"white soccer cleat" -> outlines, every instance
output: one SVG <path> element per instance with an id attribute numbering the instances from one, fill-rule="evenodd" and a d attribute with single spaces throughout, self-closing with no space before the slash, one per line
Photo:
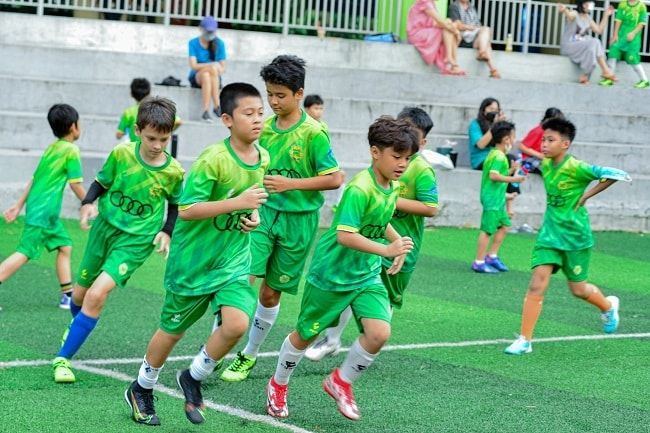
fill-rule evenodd
<path id="1" fill-rule="evenodd" d="M 312 361 L 319 361 L 328 356 L 333 356 L 339 353 L 341 346 L 340 341 L 336 342 L 330 342 L 326 336 L 325 336 L 319 340 L 312 345 L 306 350 L 305 355 L 306 358 Z"/>
<path id="2" fill-rule="evenodd" d="M 611 302 L 611 308 L 607 311 L 601 314 L 601 318 L 603 322 L 603 331 L 608 334 L 613 333 L 617 330 L 620 322 L 619 312 L 619 308 L 620 302 L 619 298 L 615 296 L 609 296 L 605 298 Z"/>
<path id="3" fill-rule="evenodd" d="M 524 337 L 520 335 L 513 343 L 504 350 L 506 354 L 516 355 L 520 355 L 532 352 L 532 343 Z"/>

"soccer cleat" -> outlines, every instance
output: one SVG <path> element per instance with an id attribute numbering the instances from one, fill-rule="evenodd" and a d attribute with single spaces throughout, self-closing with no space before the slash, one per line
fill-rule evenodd
<path id="1" fill-rule="evenodd" d="M 599 80 L 599 85 L 607 87 L 609 87 L 613 86 L 615 82 L 613 80 L 606 78 L 605 78 L 600 81 Z"/>
<path id="2" fill-rule="evenodd" d="M 204 111 L 201 117 L 202 120 L 207 123 L 212 123 L 213 121 L 208 111 Z"/>
<path id="3" fill-rule="evenodd" d="M 601 318 L 603 322 L 603 332 L 610 334 L 616 331 L 620 323 L 619 310 L 620 301 L 618 297 L 614 296 L 609 296 L 605 298 L 610 301 L 611 305 L 609 310 L 601 314 Z"/>
<path id="4" fill-rule="evenodd" d="M 61 293 L 61 298 L 59 302 L 59 308 L 66 310 L 70 310 L 71 296 L 67 295 L 69 294 Z"/>
<path id="5" fill-rule="evenodd" d="M 352 385 L 344 381 L 340 376 L 340 370 L 337 368 L 327 377 L 323 380 L 323 389 L 336 401 L 339 412 L 348 419 L 356 421 L 360 419 L 360 414 L 352 390 Z"/>
<path id="6" fill-rule="evenodd" d="M 201 382 L 193 379 L 188 369 L 177 372 L 176 378 L 179 386 L 183 391 L 185 398 L 185 413 L 188 420 L 194 424 L 200 424 L 205 421 L 204 406 L 201 390 Z"/>
<path id="7" fill-rule="evenodd" d="M 136 422 L 142 424 L 154 426 L 160 425 L 160 421 L 155 412 L 153 390 L 144 389 L 138 384 L 136 380 L 131 383 L 129 387 L 125 390 L 124 397 L 132 412 L 132 419 Z"/>
<path id="8" fill-rule="evenodd" d="M 312 361 L 319 361 L 328 356 L 333 356 L 337 354 L 340 350 L 341 346 L 340 341 L 335 343 L 329 341 L 326 335 L 319 340 L 312 345 L 306 350 L 305 355 L 306 358 Z"/>
<path id="9" fill-rule="evenodd" d="M 497 257 L 490 257 L 489 255 L 485 257 L 485 264 L 495 269 L 500 272 L 506 272 L 509 270 L 505 264 Z"/>
<path id="10" fill-rule="evenodd" d="M 471 268 L 474 272 L 481 273 L 498 273 L 499 271 L 493 268 L 485 262 L 484 262 L 480 264 L 475 261 L 474 263 L 473 261 Z"/>
<path id="11" fill-rule="evenodd" d="M 287 397 L 288 385 L 281 385 L 276 383 L 272 376 L 267 385 L 267 412 L 270 416 L 280 418 L 285 418 L 289 415 L 287 403 Z"/>
<path id="12" fill-rule="evenodd" d="M 238 382 L 247 379 L 256 362 L 256 358 L 251 356 L 246 355 L 241 352 L 238 352 L 236 358 L 220 376 L 221 379 L 228 382 Z"/>
<path id="13" fill-rule="evenodd" d="M 505 354 L 517 355 L 521 355 L 527 353 L 532 353 L 532 343 L 522 336 L 519 336 L 513 343 L 504 350 Z"/>
<path id="14" fill-rule="evenodd" d="M 74 383 L 76 379 L 74 374 L 71 368 L 71 364 L 69 360 L 65 358 L 61 357 L 56 357 L 52 363 L 54 380 L 57 383 Z"/>
<path id="15" fill-rule="evenodd" d="M 642 80 L 640 81 L 633 86 L 638 89 L 642 89 L 650 87 L 650 81 L 646 80 Z"/>

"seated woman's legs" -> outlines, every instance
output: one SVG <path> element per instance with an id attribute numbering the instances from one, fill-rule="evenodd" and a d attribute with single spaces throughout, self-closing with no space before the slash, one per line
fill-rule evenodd
<path id="1" fill-rule="evenodd" d="M 491 27 L 482 26 L 479 31 L 474 42 L 474 48 L 478 50 L 478 54 L 477 59 L 481 61 L 486 61 L 490 70 L 490 76 L 496 78 L 500 78 L 500 75 L 495 65 L 494 65 L 491 45 L 492 35 Z"/>
<path id="2" fill-rule="evenodd" d="M 202 102 L 202 112 L 209 112 L 210 100 L 212 93 L 212 87 L 213 81 L 211 78 L 211 74 L 209 69 L 204 69 L 197 73 L 195 79 L 197 83 L 201 88 Z"/>
<path id="3" fill-rule="evenodd" d="M 445 47 L 446 53 L 446 63 L 448 64 L 449 72 L 456 75 L 464 75 L 465 73 L 459 66 L 457 60 L 457 46 L 459 41 L 456 35 L 447 29 L 443 29 L 443 42 Z"/>

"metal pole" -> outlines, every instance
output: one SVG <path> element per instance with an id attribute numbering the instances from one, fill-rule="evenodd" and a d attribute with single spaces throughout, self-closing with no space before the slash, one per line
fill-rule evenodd
<path id="1" fill-rule="evenodd" d="M 610 21 L 608 18 L 607 24 L 604 29 L 602 36 L 602 40 L 603 48 L 607 51 L 609 36 Z M 605 3 L 603 13 L 604 15 L 610 6 L 610 0 L 606 0 Z"/>
<path id="2" fill-rule="evenodd" d="M 289 33 L 289 23 L 290 5 L 290 1 L 292 0 L 284 0 L 283 17 L 283 29 L 282 34 L 286 37 Z"/>
<path id="3" fill-rule="evenodd" d="M 530 23 L 532 19 L 532 0 L 526 0 L 526 18 L 524 22 L 523 37 L 523 45 L 522 52 L 527 55 L 529 47 L 530 29 L 531 28 Z"/>
<path id="4" fill-rule="evenodd" d="M 171 6 L 171 2 L 175 0 L 163 0 L 165 1 L 164 10 L 164 18 L 163 22 L 165 26 L 169 26 L 170 24 Z"/>
<path id="5" fill-rule="evenodd" d="M 38 0 L 37 11 L 37 15 L 42 16 L 44 15 L 44 0 Z"/>
<path id="6" fill-rule="evenodd" d="M 402 12 L 402 0 L 398 0 L 397 3 L 397 8 L 395 11 L 396 17 L 395 28 L 395 32 L 397 37 L 400 38 L 401 34 Z"/>

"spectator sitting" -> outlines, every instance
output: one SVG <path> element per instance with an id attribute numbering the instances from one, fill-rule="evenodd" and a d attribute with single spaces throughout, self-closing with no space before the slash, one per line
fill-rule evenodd
<path id="1" fill-rule="evenodd" d="M 216 117 L 221 117 L 219 95 L 221 84 L 221 76 L 225 70 L 226 51 L 224 41 L 216 36 L 218 25 L 215 19 L 210 16 L 206 16 L 200 21 L 201 36 L 189 40 L 189 63 L 191 70 L 188 77 L 192 87 L 201 89 L 203 114 L 201 119 L 207 122 L 212 122 L 212 118 L 209 112 L 211 98 L 214 106 L 213 111 Z"/>
<path id="2" fill-rule="evenodd" d="M 450 5 L 449 16 L 461 33 L 461 37 L 459 41 L 461 47 L 469 48 L 473 48 L 478 50 L 477 60 L 487 62 L 490 72 L 490 77 L 498 79 L 502 77 L 493 62 L 491 45 L 492 35 L 491 27 L 482 26 L 475 8 L 469 0 L 456 0 Z"/>
<path id="3" fill-rule="evenodd" d="M 476 170 L 482 170 L 483 163 L 490 149 L 488 147 L 492 139 L 491 126 L 496 122 L 505 120 L 505 116 L 502 111 L 498 100 L 490 97 L 483 100 L 480 106 L 477 118 L 471 121 L 468 129 L 469 139 L 469 151 L 471 167 Z"/>
<path id="4" fill-rule="evenodd" d="M 539 124 L 529 131 L 525 137 L 519 142 L 519 147 L 522 153 L 522 164 L 526 164 L 530 167 L 529 172 L 541 174 L 540 167 L 541 162 L 544 158 L 541 148 L 544 131 L 541 125 L 547 120 L 554 118 L 559 118 L 564 119 L 565 117 L 561 110 L 555 107 L 551 107 L 546 110 L 543 118 Z"/>

